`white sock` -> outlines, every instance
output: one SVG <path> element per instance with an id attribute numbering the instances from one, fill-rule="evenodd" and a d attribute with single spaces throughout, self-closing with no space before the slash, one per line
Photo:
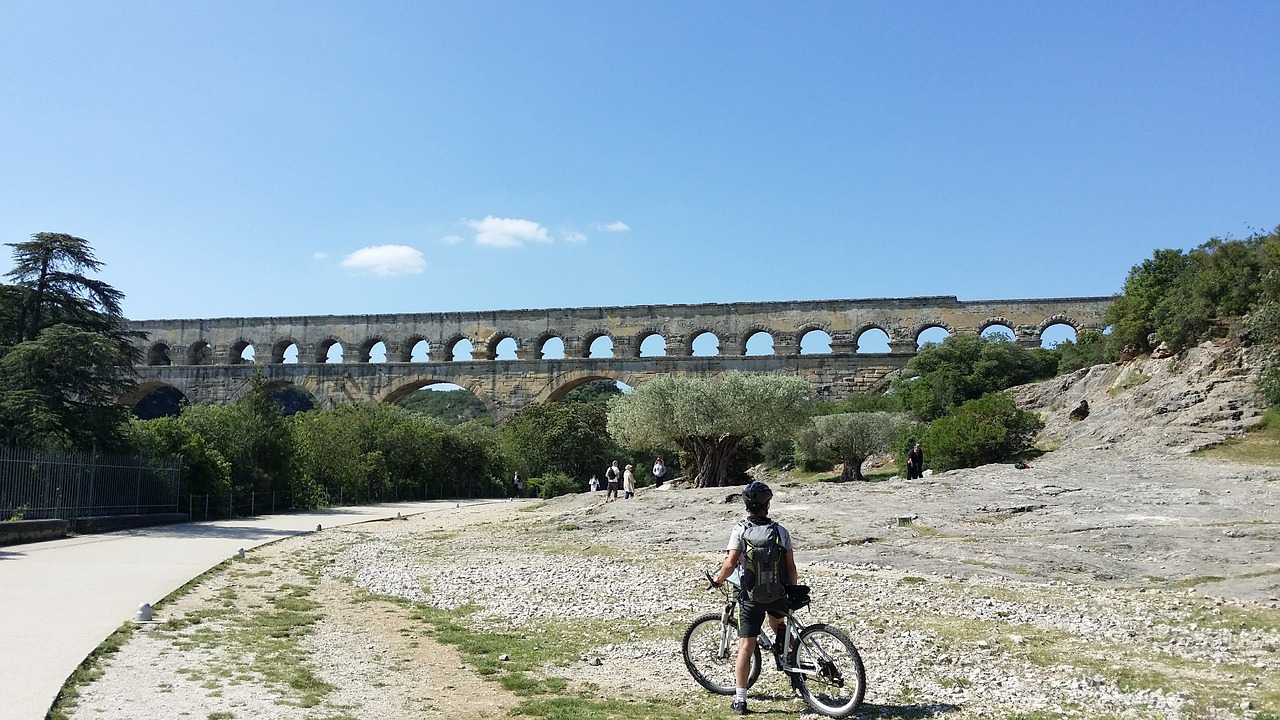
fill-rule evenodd
<path id="1" fill-rule="evenodd" d="M 735 691 L 734 701 L 740 701 L 745 702 L 747 698 L 747 688 L 736 688 Z"/>

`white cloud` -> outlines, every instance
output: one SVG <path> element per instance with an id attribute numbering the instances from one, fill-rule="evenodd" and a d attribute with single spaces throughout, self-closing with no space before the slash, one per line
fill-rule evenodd
<path id="1" fill-rule="evenodd" d="M 563 236 L 565 241 L 573 243 L 582 243 L 587 241 L 588 237 L 584 233 L 576 231 L 564 231 Z"/>
<path id="2" fill-rule="evenodd" d="M 318 251 L 313 254 L 313 259 L 319 261 L 323 261 L 329 258 L 328 252 Z"/>
<path id="3" fill-rule="evenodd" d="M 501 218 L 489 216 L 481 220 L 467 222 L 476 231 L 475 240 L 477 244 L 498 247 L 517 247 L 523 245 L 526 241 L 546 243 L 551 242 L 551 237 L 547 229 L 531 220 Z"/>
<path id="4" fill-rule="evenodd" d="M 414 248 L 402 245 L 383 245 L 363 248 L 352 253 L 342 260 L 341 266 L 354 271 L 382 276 L 390 276 L 422 273 L 426 264 L 423 254 Z"/>
<path id="5" fill-rule="evenodd" d="M 441 240 L 443 243 L 451 245 L 457 244 L 462 242 L 463 238 L 460 236 L 451 234 L 444 236 Z"/>
<path id="6" fill-rule="evenodd" d="M 631 229 L 628 225 L 621 221 L 615 221 L 607 224 L 597 224 L 596 228 L 603 231 L 617 233 L 627 232 Z"/>

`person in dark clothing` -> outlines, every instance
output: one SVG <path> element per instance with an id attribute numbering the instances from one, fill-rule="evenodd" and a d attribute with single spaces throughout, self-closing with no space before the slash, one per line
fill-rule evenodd
<path id="1" fill-rule="evenodd" d="M 923 477 L 923 454 L 922 447 L 920 442 L 915 442 L 913 446 L 907 455 L 907 461 L 908 479 L 915 479 Z"/>

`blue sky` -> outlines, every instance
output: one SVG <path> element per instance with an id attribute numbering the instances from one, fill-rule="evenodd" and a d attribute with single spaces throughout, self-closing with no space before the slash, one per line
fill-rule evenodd
<path id="1" fill-rule="evenodd" d="M 1129 270 L 1161 246 L 1189 249 L 1214 236 L 1242 237 L 1280 222 L 1280 3 L 911 2 L 907 3 L 443 2 L 5 2 L 0 7 L 0 238 L 15 243 L 43 230 L 88 238 L 107 267 L 101 277 L 126 293 L 125 314 L 136 319 L 479 310 L 577 306 L 950 295 L 966 300 L 1113 294 Z"/>

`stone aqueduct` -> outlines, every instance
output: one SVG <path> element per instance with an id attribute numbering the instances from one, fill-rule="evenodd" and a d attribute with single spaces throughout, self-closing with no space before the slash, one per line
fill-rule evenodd
<path id="1" fill-rule="evenodd" d="M 837 401 L 856 393 L 880 391 L 916 352 L 919 334 L 936 326 L 952 334 L 981 333 L 996 324 L 1011 329 L 1018 343 L 1038 347 L 1045 328 L 1062 323 L 1077 330 L 1102 329 L 1110 297 L 980 301 L 958 301 L 953 295 L 914 298 L 637 306 L 475 312 L 132 321 L 129 327 L 146 333 L 137 391 L 122 400 L 130 404 L 165 385 L 180 392 L 192 403 L 227 403 L 244 394 L 254 373 L 261 370 L 270 385 L 294 384 L 312 394 L 320 408 L 343 402 L 392 402 L 424 386 L 444 382 L 468 388 L 500 418 L 530 403 L 554 400 L 586 381 L 609 378 L 635 387 L 660 374 L 711 376 L 730 371 L 782 373 L 803 376 L 815 388 L 815 397 Z M 889 353 L 857 353 L 860 336 L 877 328 L 889 337 Z M 830 336 L 830 354 L 800 354 L 801 338 L 816 330 Z M 760 333 L 768 334 L 774 344 L 771 355 L 746 354 L 747 340 Z M 709 332 L 720 342 L 718 355 L 693 355 L 694 340 Z M 665 355 L 641 355 L 641 344 L 656 334 L 665 342 Z M 613 357 L 591 357 L 592 345 L 603 336 L 613 341 Z M 499 342 L 514 339 L 515 359 L 497 359 Z M 472 347 L 471 359 L 455 359 L 455 350 L 465 339 Z M 544 358 L 549 343 L 563 344 L 564 358 Z M 427 360 L 414 362 L 414 347 L 427 342 Z M 342 362 L 327 361 L 335 343 L 343 348 Z M 370 362 L 379 343 L 385 348 L 386 362 Z M 252 345 L 254 361 L 243 359 Z M 297 362 L 285 361 L 296 350 Z"/>

